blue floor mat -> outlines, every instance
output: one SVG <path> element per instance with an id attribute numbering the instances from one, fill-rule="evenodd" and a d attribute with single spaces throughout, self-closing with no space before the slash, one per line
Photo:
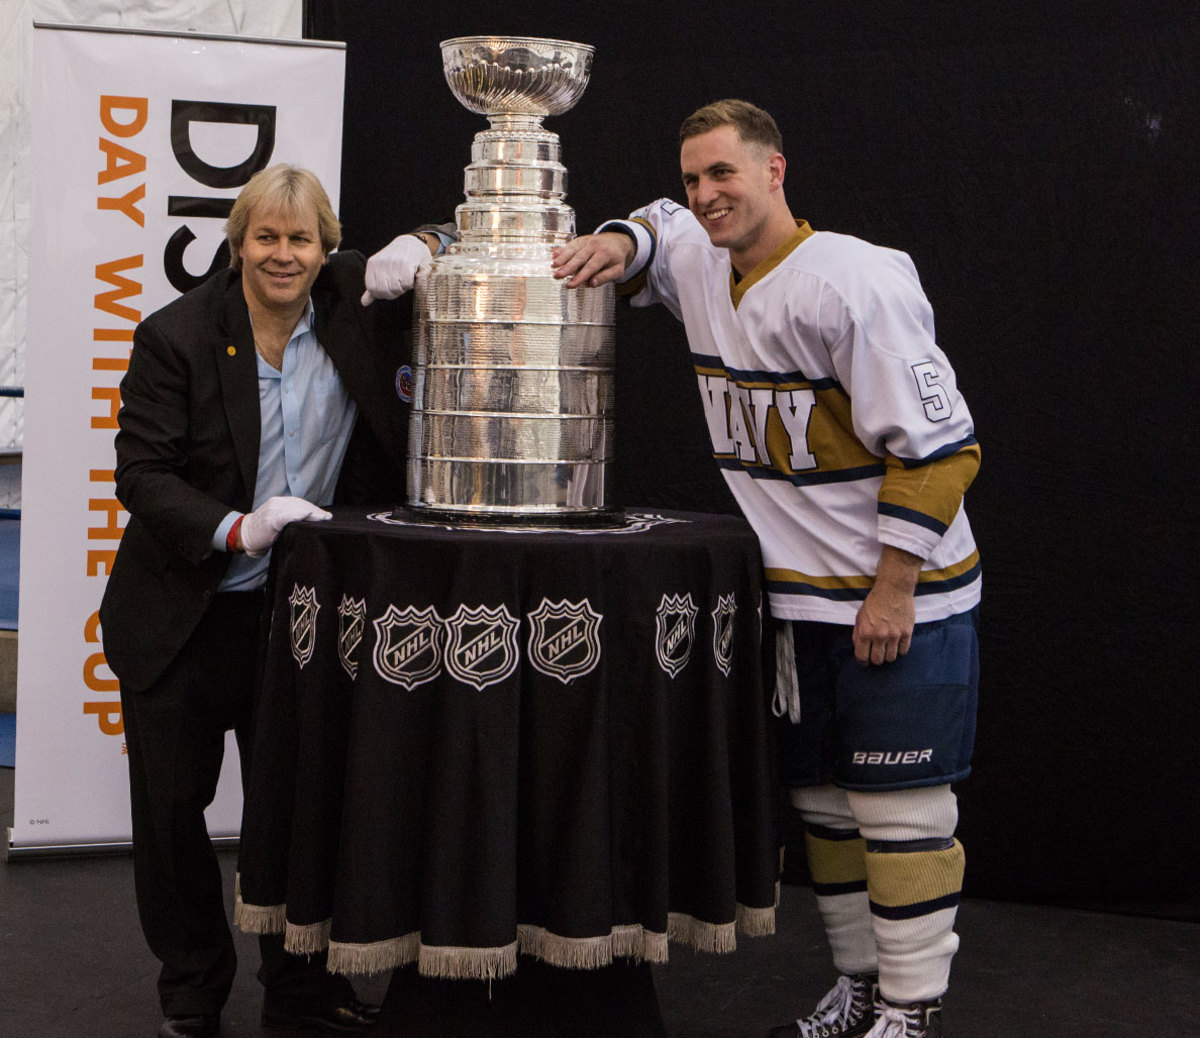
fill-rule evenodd
<path id="1" fill-rule="evenodd" d="M 7 767 L 11 768 L 15 766 L 15 713 L 0 712 L 0 767 Z"/>

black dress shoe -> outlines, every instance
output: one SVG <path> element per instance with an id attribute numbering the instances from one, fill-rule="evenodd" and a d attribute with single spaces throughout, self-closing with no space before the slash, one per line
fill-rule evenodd
<path id="1" fill-rule="evenodd" d="M 165 1019 L 158 1032 L 158 1038 L 216 1038 L 219 1031 L 219 1015 L 200 1014 L 191 1016 L 169 1016 Z"/>
<path id="2" fill-rule="evenodd" d="M 379 1015 L 379 1007 L 361 1002 L 354 998 L 349 998 L 339 1001 L 305 1003 L 272 999 L 265 1002 L 262 1017 L 262 1024 L 268 1028 L 321 1028 L 326 1030 L 346 1032 L 359 1031 L 371 1025 Z"/>

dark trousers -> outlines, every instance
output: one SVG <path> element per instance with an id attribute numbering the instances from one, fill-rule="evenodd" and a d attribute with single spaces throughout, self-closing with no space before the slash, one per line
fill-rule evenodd
<path id="1" fill-rule="evenodd" d="M 222 763 L 227 730 L 235 731 L 245 790 L 251 764 L 253 705 L 261 669 L 263 593 L 218 593 L 198 627 L 169 668 L 151 687 L 138 692 L 121 691 L 130 780 L 135 888 L 141 924 L 150 949 L 163 964 L 157 986 L 165 1015 L 219 1014 L 235 979 L 236 957 L 228 920 L 220 867 L 207 830 L 204 811 L 213 800 Z M 324 972 L 323 960 L 284 955 L 281 934 L 260 938 L 263 964 L 259 974 L 270 998 L 317 997 L 317 988 L 332 997 L 344 996 L 349 984 Z"/>

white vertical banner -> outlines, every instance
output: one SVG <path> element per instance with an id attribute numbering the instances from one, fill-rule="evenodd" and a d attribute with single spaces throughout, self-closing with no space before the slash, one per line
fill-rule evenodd
<path id="1" fill-rule="evenodd" d="M 253 172 L 280 161 L 300 164 L 319 176 L 336 208 L 339 199 L 345 45 L 38 25 L 33 35 L 32 188 L 27 340 L 15 799 L 10 851 L 120 844 L 130 840 L 127 773 L 118 683 L 103 659 L 97 611 L 127 516 L 114 495 L 114 447 L 120 381 L 127 367 L 135 325 L 228 261 L 222 229 L 232 201 Z M 236 835 L 241 815 L 236 753 L 228 752 L 220 790 L 207 818 L 213 836 Z"/>

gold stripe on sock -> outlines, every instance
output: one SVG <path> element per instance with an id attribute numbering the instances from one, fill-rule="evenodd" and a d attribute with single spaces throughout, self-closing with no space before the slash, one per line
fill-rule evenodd
<path id="1" fill-rule="evenodd" d="M 809 870 L 815 884 L 832 885 L 867 881 L 867 870 L 865 859 L 865 840 L 860 837 L 844 840 L 827 840 L 806 831 L 805 838 Z"/>
<path id="2" fill-rule="evenodd" d="M 965 862 L 965 854 L 962 846 L 956 839 L 952 847 L 935 851 L 909 852 L 888 852 L 866 851 L 865 858 L 869 895 L 872 902 L 886 907 L 898 907 L 925 903 L 961 892 Z"/>

